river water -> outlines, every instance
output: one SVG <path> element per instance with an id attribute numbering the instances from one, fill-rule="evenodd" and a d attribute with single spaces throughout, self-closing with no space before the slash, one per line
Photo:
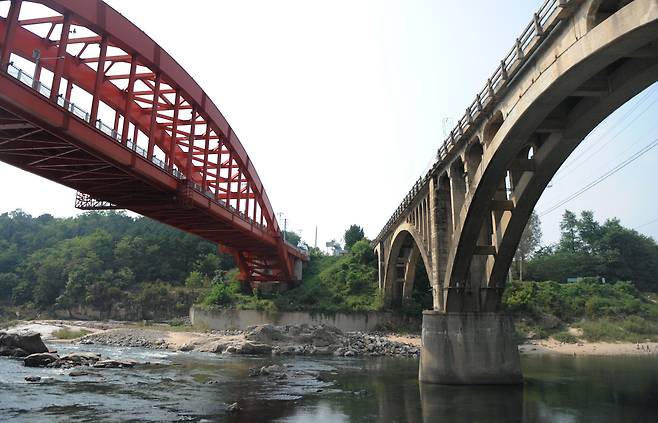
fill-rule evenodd
<path id="1" fill-rule="evenodd" d="M 602 357 L 528 356 L 521 358 L 526 383 L 519 387 L 467 387 L 419 385 L 417 381 L 417 361 L 412 359 L 388 358 L 349 359 L 343 358 L 255 358 L 196 353 L 175 353 L 131 348 L 61 345 L 58 352 L 91 351 L 115 358 L 149 361 L 151 365 L 130 369 L 94 369 L 90 376 L 74 377 L 68 376 L 69 370 L 24 368 L 21 361 L 0 358 L 0 421 L 31 422 L 105 422 L 160 422 L 164 421 L 221 422 L 449 422 L 551 422 L 568 423 L 591 422 L 658 422 L 658 357 Z M 248 377 L 249 369 L 277 363 L 286 369 L 287 378 Z M 236 413 L 227 413 L 227 405 L 237 401 L 242 409 Z M 23 379 L 29 375 L 43 377 L 41 383 L 29 384 Z"/>

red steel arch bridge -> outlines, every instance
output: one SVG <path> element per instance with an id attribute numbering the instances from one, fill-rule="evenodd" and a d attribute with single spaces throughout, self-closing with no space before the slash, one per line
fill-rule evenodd
<path id="1" fill-rule="evenodd" d="M 216 243 L 236 258 L 243 280 L 247 282 L 299 280 L 306 253 L 285 241 L 262 183 L 245 149 L 222 113 L 195 81 L 166 51 L 123 16 L 100 0 L 1 0 L 0 5 L 0 160 L 19 168 L 77 190 L 76 206 L 82 209 L 128 209 Z"/>

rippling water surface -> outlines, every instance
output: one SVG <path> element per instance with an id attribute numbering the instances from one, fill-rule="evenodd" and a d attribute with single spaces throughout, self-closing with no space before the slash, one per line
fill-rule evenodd
<path id="1" fill-rule="evenodd" d="M 174 421 L 279 422 L 518 422 L 658 422 L 658 358 L 536 356 L 523 358 L 525 384 L 520 387 L 467 387 L 419 385 L 417 381 L 417 361 L 411 359 L 255 358 L 193 353 L 173 353 L 130 348 L 92 346 L 60 346 L 60 353 L 78 350 L 99 352 L 105 356 L 151 362 L 150 366 L 128 369 L 93 369 L 88 377 L 69 377 L 69 370 L 24 368 L 21 361 L 0 358 L 0 421 L 51 422 L 85 421 L 148 422 Z M 285 366 L 288 378 L 248 377 L 248 369 L 275 363 Z M 243 410 L 234 414 L 226 413 L 227 405 L 237 401 Z M 43 377 L 40 383 L 28 385 L 23 378 L 30 375 Z"/>

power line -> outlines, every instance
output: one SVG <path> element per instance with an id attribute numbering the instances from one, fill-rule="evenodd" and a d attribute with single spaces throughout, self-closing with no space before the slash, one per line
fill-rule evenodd
<path id="1" fill-rule="evenodd" d="M 648 222 L 642 224 L 631 229 L 636 230 L 638 229 L 649 225 L 653 223 L 658 222 L 658 218 L 656 218 Z"/>
<path id="2" fill-rule="evenodd" d="M 629 127 L 642 116 L 658 101 L 658 97 L 656 97 L 638 114 L 626 123 L 609 139 L 604 143 L 598 146 L 599 148 L 591 154 L 586 157 L 587 161 L 600 152 L 613 141 L 614 141 Z M 571 169 L 567 172 L 562 174 L 560 178 L 553 179 L 554 183 L 564 179 L 575 171 L 579 169 L 579 166 Z M 592 144 L 589 149 L 582 152 L 575 160 L 577 160 L 594 147 L 598 145 Z M 638 108 L 635 108 L 624 117 L 625 119 Z M 578 161 L 571 161 L 570 165 L 576 164 Z M 604 139 L 605 137 L 599 138 Z"/>
<path id="3" fill-rule="evenodd" d="M 645 154 L 658 145 L 658 139 L 655 139 L 647 145 L 637 152 L 607 172 L 597 178 L 582 188 L 546 210 L 540 213 L 540 218 L 556 210 L 565 204 L 576 198 L 618 172 Z"/>

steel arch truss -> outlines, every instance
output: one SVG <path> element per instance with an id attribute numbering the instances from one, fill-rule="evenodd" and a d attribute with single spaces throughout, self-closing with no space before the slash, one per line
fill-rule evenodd
<path id="1" fill-rule="evenodd" d="M 244 281 L 293 281 L 295 260 L 306 260 L 305 254 L 283 241 L 273 210 L 256 171 L 240 141 L 220 111 L 181 66 L 145 34 L 117 12 L 99 0 L 0 0 L 0 76 L 3 87 L 0 104 L 3 110 L 0 145 L 0 159 L 84 192 L 77 200 L 85 208 L 127 208 L 218 243 L 236 256 Z M 86 126 L 79 131 L 93 131 L 91 138 L 73 134 L 73 127 Z M 110 184 L 90 183 L 92 175 L 99 177 L 104 174 Z M 69 160 L 75 154 L 86 156 L 82 163 Z M 41 156 L 36 160 L 26 160 L 26 154 Z M 127 163 L 120 156 L 131 153 Z"/>

